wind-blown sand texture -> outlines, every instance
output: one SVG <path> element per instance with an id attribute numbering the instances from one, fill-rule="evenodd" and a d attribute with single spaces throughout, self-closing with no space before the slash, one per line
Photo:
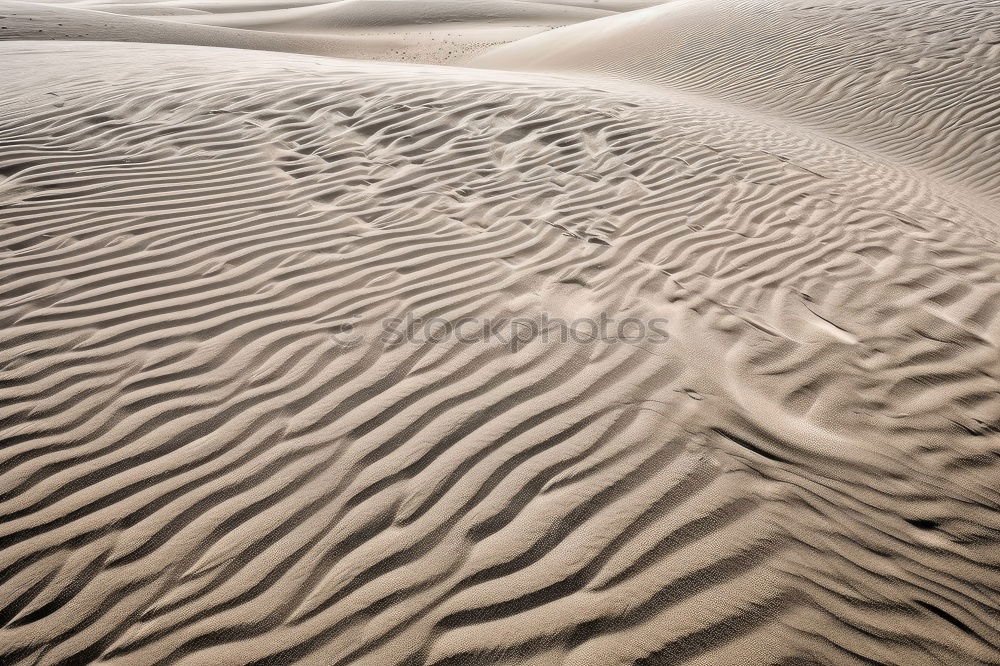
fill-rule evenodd
<path id="1" fill-rule="evenodd" d="M 1000 3 L 987 0 L 679 0 L 648 8 L 651 2 L 449 2 L 212 0 L 49 4 L 0 2 L 0 478 L 0 664 L 614 665 L 619 664 L 1000 664 Z M 668 320 L 669 342 L 503 340 L 379 343 L 383 320 L 408 314 L 423 318 L 600 317 Z"/>

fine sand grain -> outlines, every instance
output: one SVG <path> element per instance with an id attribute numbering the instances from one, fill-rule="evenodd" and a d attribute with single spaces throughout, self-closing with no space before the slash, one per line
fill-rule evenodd
<path id="1" fill-rule="evenodd" d="M 0 25 L 0 664 L 61 664 L 562 666 L 807 664 L 1000 665 L 1000 3 L 987 0 L 677 0 L 649 8 L 650 2 L 184 0 L 40 4 L 2 0 Z M 658 322 L 665 336 L 601 336 L 586 328 L 563 340 L 504 326 L 541 318 Z M 386 321 L 403 318 L 496 325 L 497 335 L 384 340 Z"/>

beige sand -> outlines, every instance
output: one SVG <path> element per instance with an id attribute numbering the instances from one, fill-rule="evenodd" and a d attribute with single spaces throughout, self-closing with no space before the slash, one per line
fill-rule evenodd
<path id="1" fill-rule="evenodd" d="M 1000 160 L 1000 3 L 987 0 L 680 0 L 645 9 L 649 2 L 331 2 L 214 0 L 37 4 L 0 2 L 0 558 L 0 664 L 487 664 L 603 666 L 622 664 L 1000 664 Z M 447 320 L 540 317 L 664 320 L 668 339 L 505 339 L 379 342 L 386 319 L 408 315 Z"/>
<path id="2" fill-rule="evenodd" d="M 98 4 L 83 2 L 42 4 L 3 0 L 0 9 L 4 22 L 0 38 L 116 41 L 198 45 L 418 63 L 460 63 L 495 47 L 574 22 L 604 17 L 654 2 L 629 0 L 604 1 L 599 8 L 562 2 L 535 3 L 524 0 L 341 0 L 325 3 L 308 0 L 259 1 L 205 0 L 179 4 L 171 0 L 144 3 Z"/>

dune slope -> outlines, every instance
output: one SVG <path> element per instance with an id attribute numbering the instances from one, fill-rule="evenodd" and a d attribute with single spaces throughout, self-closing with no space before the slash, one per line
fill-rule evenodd
<path id="1" fill-rule="evenodd" d="M 329 3 L 312 0 L 263 0 L 240 2 L 209 0 L 178 0 L 142 3 L 61 2 L 44 4 L 5 0 L 0 3 L 0 40 L 82 40 L 197 45 L 393 61 L 443 64 L 463 62 L 492 48 L 556 27 L 622 12 L 630 4 L 609 3 L 607 8 L 521 0 L 443 0 L 410 2 L 406 0 L 337 0 Z"/>
<path id="2" fill-rule="evenodd" d="M 459 27 L 464 23 L 490 24 L 505 23 L 526 26 L 558 26 L 613 15 L 611 11 L 595 8 L 530 3 L 519 0 L 465 0 L 459 4 L 446 0 L 423 1 L 415 3 L 392 0 L 340 0 L 340 1 L 294 8 L 286 8 L 262 11 L 211 13 L 185 17 L 184 21 L 232 27 L 254 27 L 268 29 L 283 29 L 287 31 L 385 28 L 420 25 Z"/>
<path id="3" fill-rule="evenodd" d="M 69 41 L 132 42 L 150 44 L 177 44 L 239 49 L 251 51 L 272 51 L 347 57 L 364 48 L 349 36 L 281 35 L 255 31 L 169 22 L 160 17 L 122 15 L 68 6 L 56 6 L 13 0 L 0 0 L 0 42 Z"/>
<path id="4" fill-rule="evenodd" d="M 5 663 L 646 664 L 830 663 L 989 664 L 998 660 L 998 478 L 1000 253 L 994 219 L 909 170 L 824 137 L 653 91 L 525 74 L 380 64 L 185 46 L 8 41 L 0 54 L 13 67 L 0 110 L 0 429 L 0 660 Z M 569 344 L 497 336 L 471 341 L 416 339 L 399 345 L 380 340 L 386 317 L 538 317 L 662 318 L 667 340 L 589 339 Z"/>
<path id="5" fill-rule="evenodd" d="M 995 198 L 1000 189 L 1000 162 L 994 158 L 1000 145 L 1000 1 L 955 2 L 946 0 L 680 0 L 657 7 L 571 26 L 499 47 L 475 59 L 476 64 L 497 68 L 591 73 L 687 91 L 820 128 L 892 154 L 895 158 Z"/>

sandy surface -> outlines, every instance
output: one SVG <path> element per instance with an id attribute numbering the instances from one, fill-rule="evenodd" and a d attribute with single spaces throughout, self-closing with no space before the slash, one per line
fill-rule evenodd
<path id="1" fill-rule="evenodd" d="M 442 665 L 1000 664 L 1000 3 L 989 0 L 780 0 L 568 1 L 223 0 L 31 3 L 0 0 L 0 663 Z M 541 319 L 661 322 L 659 337 L 519 335 L 503 323 Z M 384 340 L 385 322 L 404 317 L 496 324 L 497 335 Z"/>

